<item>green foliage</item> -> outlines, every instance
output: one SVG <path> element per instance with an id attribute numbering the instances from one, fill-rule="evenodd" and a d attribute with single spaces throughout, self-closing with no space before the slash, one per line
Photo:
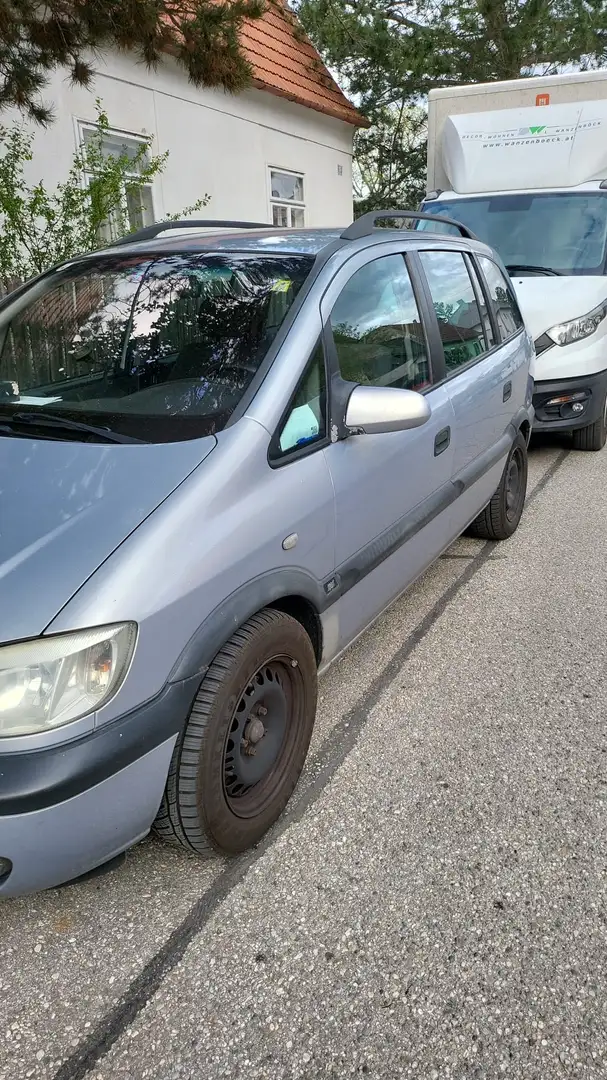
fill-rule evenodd
<path id="1" fill-rule="evenodd" d="M 380 107 L 374 110 L 374 122 L 371 128 L 357 132 L 354 145 L 353 177 L 355 217 L 373 210 L 391 208 L 415 208 L 423 197 L 426 156 L 426 115 L 424 110 L 401 101 L 399 105 Z"/>
<path id="2" fill-rule="evenodd" d="M 142 212 L 141 199 L 142 186 L 151 183 L 164 169 L 168 155 L 150 155 L 152 136 L 144 137 L 135 154 L 107 155 L 102 146 L 110 128 L 107 117 L 98 101 L 96 127 L 90 138 L 76 151 L 66 180 L 50 192 L 42 180 L 32 186 L 27 185 L 24 173 L 25 164 L 33 159 L 34 133 L 17 124 L 0 128 L 0 279 L 6 288 L 16 281 L 22 281 L 82 252 L 95 250 L 107 242 L 107 224 L 111 221 L 115 235 L 123 235 L 131 231 L 127 210 L 127 201 L 133 217 Z M 206 196 L 174 218 L 186 216 L 200 209 L 210 200 Z"/>
<path id="3" fill-rule="evenodd" d="M 98 50 L 111 47 L 133 52 L 150 67 L 154 67 L 169 52 L 197 86 L 220 86 L 231 92 L 238 92 L 250 83 L 251 69 L 240 47 L 240 30 L 244 18 L 258 18 L 263 12 L 263 0 L 154 0 L 47 0 L 40 4 L 27 0 L 0 0 L 0 108 L 16 105 L 34 120 L 46 124 L 52 117 L 52 109 L 40 98 L 50 74 L 56 67 L 68 67 L 74 83 L 89 87 L 93 76 L 91 57 Z"/>
<path id="4" fill-rule="evenodd" d="M 423 186 L 425 150 L 415 112 L 430 88 L 514 78 L 524 74 L 550 74 L 570 65 L 584 69 L 607 63 L 607 5 L 604 0 L 407 0 L 296 0 L 298 13 L 311 39 L 374 126 L 369 133 L 357 136 L 355 164 L 364 183 L 355 196 L 364 209 L 390 204 L 409 205 Z"/>
<path id="5" fill-rule="evenodd" d="M 525 73 L 554 72 L 567 63 L 583 67 L 598 66 L 607 59 L 607 4 L 600 0 L 415 0 L 301 0 L 298 14 L 325 58 L 347 82 L 351 92 L 362 97 L 362 107 L 392 105 L 403 100 L 415 102 L 433 87 L 513 78 Z"/>

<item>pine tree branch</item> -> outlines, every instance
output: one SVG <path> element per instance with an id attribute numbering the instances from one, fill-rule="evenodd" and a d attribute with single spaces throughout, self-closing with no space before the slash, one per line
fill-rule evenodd
<path id="1" fill-rule="evenodd" d="M 39 99 L 52 70 L 69 66 L 73 82 L 89 86 L 94 74 L 90 61 L 91 54 L 111 47 L 135 52 L 150 66 L 155 66 L 168 50 L 186 71 L 190 81 L 199 86 L 220 86 L 229 91 L 238 91 L 250 83 L 251 71 L 240 45 L 240 32 L 244 19 L 257 19 L 263 14 L 263 0 L 183 0 L 182 4 L 169 0 L 44 0 L 40 5 L 28 0 L 0 0 L 0 108 L 16 106 L 35 121 L 48 122 L 51 110 Z"/>

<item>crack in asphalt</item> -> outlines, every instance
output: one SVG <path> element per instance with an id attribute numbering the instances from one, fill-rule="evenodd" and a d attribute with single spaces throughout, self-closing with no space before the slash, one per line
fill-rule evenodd
<path id="1" fill-rule="evenodd" d="M 360 701 L 343 716 L 308 762 L 308 768 L 312 775 L 290 809 L 286 810 L 275 826 L 253 850 L 232 860 L 193 906 L 185 918 L 132 982 L 114 1006 L 106 1013 L 87 1037 L 63 1063 L 55 1074 L 54 1080 L 82 1080 L 111 1049 L 158 990 L 165 978 L 179 963 L 192 940 L 200 933 L 223 901 L 290 826 L 300 821 L 353 750 L 371 713 L 410 655 L 441 617 L 452 601 L 490 559 L 496 545 L 488 540 L 470 560 L 464 572 L 445 591 L 419 624 L 371 683 Z M 569 450 L 562 450 L 527 497 L 526 506 L 530 505 L 551 481 L 569 455 Z"/>

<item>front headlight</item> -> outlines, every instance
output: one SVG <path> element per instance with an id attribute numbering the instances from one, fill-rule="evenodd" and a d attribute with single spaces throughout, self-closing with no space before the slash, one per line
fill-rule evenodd
<path id="1" fill-rule="evenodd" d="M 67 724 L 99 708 L 116 692 L 127 671 L 136 641 L 136 623 L 122 624 L 43 638 L 0 648 L 0 737 L 38 733 Z"/>
<path id="2" fill-rule="evenodd" d="M 593 334 L 601 323 L 607 316 L 607 301 L 604 302 L 587 314 L 571 321 L 556 325 L 546 332 L 548 337 L 556 344 L 560 346 L 565 346 L 583 339 Z"/>

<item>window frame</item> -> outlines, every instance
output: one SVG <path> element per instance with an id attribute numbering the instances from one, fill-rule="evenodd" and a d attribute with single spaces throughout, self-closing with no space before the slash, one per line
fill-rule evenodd
<path id="1" fill-rule="evenodd" d="M 428 316 L 436 330 L 436 344 L 439 360 L 438 364 L 443 372 L 442 378 L 433 385 L 443 385 L 470 369 L 490 356 L 505 343 L 500 338 L 494 310 L 482 273 L 476 265 L 475 258 L 476 252 L 466 248 L 452 247 L 437 247 L 435 243 L 416 250 L 418 257 L 425 252 L 446 252 L 459 254 L 463 259 L 476 300 L 482 325 L 485 344 L 485 351 L 451 371 L 447 370 L 442 339 L 429 285 L 424 270 L 421 258 L 419 258 L 419 272 L 421 276 L 421 284 L 424 290 L 428 305 Z M 496 343 L 490 347 L 488 341 L 481 310 L 479 304 L 479 289 L 484 297 Z"/>
<path id="2" fill-rule="evenodd" d="M 99 130 L 98 125 L 93 121 L 76 118 L 74 120 L 76 142 L 79 150 L 86 144 L 85 132 L 95 132 Z M 124 139 L 125 143 L 129 142 L 138 144 L 140 146 L 144 144 L 145 140 L 142 134 L 111 127 L 107 130 L 109 135 Z M 154 184 L 149 182 L 139 183 L 139 187 L 148 191 L 150 196 L 152 224 L 157 220 L 155 200 Z M 126 188 L 122 192 L 122 209 L 126 219 L 130 226 Z M 82 186 L 86 191 L 94 175 L 83 170 L 81 177 Z M 139 178 L 140 174 L 134 172 L 128 177 L 134 181 Z M 120 237 L 111 235 L 107 242 L 111 243 Z M 111 231 L 111 220 L 108 224 Z"/>
<path id="3" fill-rule="evenodd" d="M 425 310 L 424 298 L 415 270 L 414 262 L 410 257 L 413 253 L 402 249 L 387 251 L 373 248 L 373 257 L 358 265 L 347 278 L 323 320 L 323 330 L 331 371 L 332 379 L 349 388 L 359 385 L 345 380 L 341 372 L 337 347 L 334 338 L 331 323 L 331 317 L 334 307 L 344 291 L 358 272 L 367 266 L 382 259 L 397 256 L 403 260 L 409 278 L 423 333 L 429 372 L 429 385 L 418 392 L 424 395 L 432 391 L 436 384 L 434 378 L 434 356 L 428 328 L 427 312 Z M 339 419 L 338 426 L 343 427 L 343 421 Z"/>
<path id="4" fill-rule="evenodd" d="M 306 219 L 306 202 L 305 173 L 275 165 L 268 164 L 267 169 L 268 185 L 269 207 L 271 223 L 273 227 L 290 229 L 294 228 L 305 227 Z M 276 198 L 272 195 L 272 173 L 279 173 L 287 176 L 291 176 L 301 180 L 302 186 L 303 200 L 300 201 Z M 273 226 L 273 212 L 275 206 L 287 208 L 290 211 L 294 209 L 303 211 L 303 226 L 294 226 L 291 222 L 291 215 L 289 212 L 289 224 L 286 226 Z"/>
<path id="5" fill-rule="evenodd" d="M 488 288 L 487 282 L 478 261 L 477 253 L 473 252 L 468 252 L 467 257 L 471 275 L 476 284 L 476 288 L 480 294 L 484 301 L 494 340 L 494 344 L 487 352 L 491 353 L 503 343 L 500 334 L 495 311 Z"/>
<path id="6" fill-rule="evenodd" d="M 474 252 L 472 260 L 475 266 L 486 300 L 493 321 L 496 338 L 500 345 L 505 344 L 511 341 L 525 330 L 525 323 L 516 294 L 510 278 L 492 257 L 483 253 Z M 497 312 L 490 292 L 488 283 L 485 277 L 480 260 L 482 258 L 489 262 L 495 267 L 510 286 L 514 295 L 517 313 L 521 321 L 521 325 L 511 334 L 506 337 L 502 336 L 497 319 Z"/>
<path id="7" fill-rule="evenodd" d="M 469 252 L 464 252 L 464 259 L 474 292 L 484 334 L 486 349 L 479 359 L 492 352 L 500 342 L 500 337 L 492 309 L 487 296 L 481 285 L 479 269 L 472 260 Z M 494 344 L 490 344 L 487 330 L 486 319 L 488 318 Z M 486 318 L 484 317 L 482 307 L 483 303 L 486 311 Z"/>
<path id="8" fill-rule="evenodd" d="M 331 443 L 330 435 L 332 419 L 331 408 L 331 385 L 325 340 L 324 327 L 317 338 L 305 361 L 298 380 L 276 425 L 268 447 L 267 458 L 270 468 L 277 469 L 324 449 Z M 321 364 L 325 379 L 325 435 L 302 446 L 293 448 L 283 451 L 280 447 L 280 438 L 286 424 L 293 410 L 295 401 L 317 351 L 320 352 Z"/>
<path id="9" fill-rule="evenodd" d="M 418 392 L 424 396 L 431 393 L 445 381 L 445 365 L 438 323 L 417 249 L 391 239 L 385 241 L 351 254 L 337 269 L 325 286 L 319 299 L 318 312 L 320 319 L 319 331 L 305 361 L 294 389 L 273 430 L 267 452 L 268 466 L 273 469 L 280 468 L 316 452 L 326 449 L 335 442 L 343 440 L 348 434 L 345 424 L 345 412 L 350 395 L 356 384 L 345 381 L 341 376 L 337 351 L 331 330 L 330 317 L 338 298 L 357 272 L 370 263 L 396 254 L 405 261 L 426 344 L 430 378 L 430 384 Z M 326 385 L 326 413 L 327 429 L 325 437 L 300 448 L 282 453 L 278 448 L 280 436 L 290 413 L 311 359 L 320 344 L 322 348 Z M 250 387 L 248 396 L 234 412 L 225 427 L 231 426 L 243 415 L 276 357 L 313 284 L 316 275 L 312 272 L 297 297 L 264 362 L 264 370 L 255 377 Z"/>

